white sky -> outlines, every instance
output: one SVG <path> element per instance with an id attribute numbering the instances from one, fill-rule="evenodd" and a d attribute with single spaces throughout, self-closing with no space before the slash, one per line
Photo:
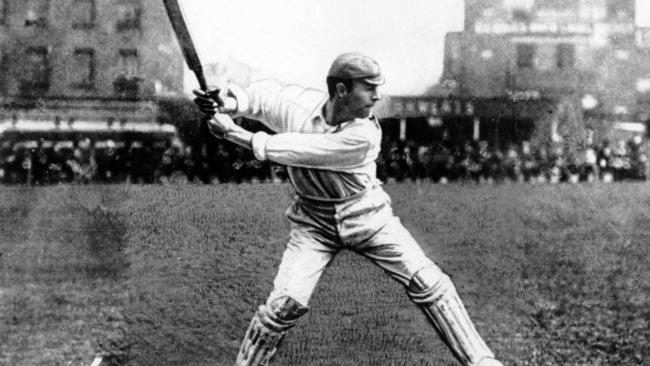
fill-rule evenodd
<path id="1" fill-rule="evenodd" d="M 423 93 L 428 87 L 438 82 L 442 67 L 444 39 L 446 32 L 462 30 L 464 18 L 464 0 L 233 0 L 183 0 L 182 4 L 201 57 L 204 64 L 231 59 L 247 64 L 264 74 L 286 81 L 324 89 L 324 80 L 331 61 L 340 53 L 351 51 L 366 53 L 378 61 L 387 80 L 382 92 L 393 95 L 414 95 Z M 650 0 L 637 0 L 637 24 L 650 26 Z M 190 89 L 197 87 L 190 77 Z"/>
<path id="2" fill-rule="evenodd" d="M 249 65 L 262 72 L 288 82 L 293 82 L 321 89 L 325 87 L 324 80 L 331 61 L 340 53 L 354 51 L 366 53 L 378 61 L 388 81 L 382 90 L 389 94 L 419 94 L 438 81 L 442 66 L 444 36 L 447 31 L 463 29 L 463 0 L 234 0 L 183 0 L 183 6 L 204 63 L 231 58 Z"/>

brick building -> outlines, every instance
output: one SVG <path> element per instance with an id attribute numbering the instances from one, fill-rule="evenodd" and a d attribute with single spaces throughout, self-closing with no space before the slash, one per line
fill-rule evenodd
<path id="1" fill-rule="evenodd" d="M 446 38 L 443 72 L 440 87 L 435 91 L 454 98 L 475 100 L 475 119 L 472 123 L 479 129 L 473 134 L 496 144 L 528 139 L 573 137 L 581 139 L 593 129 L 596 137 L 606 138 L 616 128 L 628 128 L 641 133 L 646 127 L 650 110 L 650 31 L 635 25 L 635 0 L 465 0 L 465 30 L 460 32 L 449 33 Z"/>
<path id="2" fill-rule="evenodd" d="M 6 129 L 17 126 L 21 128 L 85 128 L 95 130 L 117 126 L 125 127 L 152 124 L 158 119 L 158 101 L 162 98 L 181 96 L 183 86 L 183 60 L 161 2 L 149 0 L 0 0 L 0 123 Z"/>
<path id="3" fill-rule="evenodd" d="M 465 29 L 461 32 L 448 33 L 445 42 L 443 72 L 439 83 L 426 95 L 418 97 L 391 97 L 386 110 L 385 129 L 390 136 L 399 136 L 402 140 L 426 142 L 446 135 L 456 142 L 467 140 L 485 140 L 493 145 L 505 147 L 508 143 L 526 140 L 576 139 L 583 140 L 590 136 L 602 139 L 610 137 L 619 130 L 642 134 L 646 133 L 650 110 L 650 29 L 635 26 L 635 0 L 465 0 Z"/>

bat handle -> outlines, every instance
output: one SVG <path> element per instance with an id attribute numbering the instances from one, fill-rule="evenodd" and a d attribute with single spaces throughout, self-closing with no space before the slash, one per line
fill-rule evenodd
<path id="1" fill-rule="evenodd" d="M 202 91 L 208 91 L 208 88 L 206 80 L 202 72 L 196 71 L 194 71 L 194 72 L 199 83 L 199 86 Z"/>

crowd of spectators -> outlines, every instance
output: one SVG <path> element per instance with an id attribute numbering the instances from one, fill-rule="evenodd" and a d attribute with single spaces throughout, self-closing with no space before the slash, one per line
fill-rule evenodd
<path id="1" fill-rule="evenodd" d="M 89 183 L 93 182 L 110 183 L 128 183 L 143 184 L 162 183 L 178 180 L 201 183 L 259 181 L 268 180 L 274 171 L 268 163 L 262 163 L 254 159 L 252 153 L 243 148 L 223 143 L 213 144 L 185 145 L 179 140 L 92 141 L 88 138 L 77 141 L 22 141 L 3 144 L 0 148 L 0 180 L 6 184 L 24 184 L 37 185 L 63 183 Z"/>
<path id="2" fill-rule="evenodd" d="M 86 183 L 95 182 L 112 183 L 125 182 L 139 184 L 164 183 L 178 181 L 202 183 L 283 181 L 287 178 L 283 167 L 256 160 L 249 150 L 222 142 L 186 145 L 178 141 L 94 141 L 83 139 L 79 141 L 40 141 L 5 143 L 0 148 L 0 179 L 7 184 L 27 184 Z M 421 144 L 385 141 L 381 155 L 377 162 L 379 178 L 383 181 L 429 181 L 437 183 L 458 182 L 491 183 L 514 182 L 548 183 L 595 181 L 647 180 L 650 176 L 649 144 L 638 136 L 628 141 L 620 141 L 614 144 L 607 141 L 572 151 L 561 146 L 534 146 L 527 141 L 498 148 L 483 141 L 466 141 L 462 143 L 437 142 L 430 144 Z"/>
<path id="3" fill-rule="evenodd" d="M 387 143 L 378 162 L 378 175 L 382 181 L 427 180 L 439 183 L 454 182 L 499 183 L 504 182 L 555 183 L 568 182 L 572 183 L 602 181 L 606 182 L 628 180 L 647 180 L 650 176 L 650 144 L 638 136 L 627 141 L 619 141 L 614 145 L 606 140 L 599 144 L 592 144 L 576 150 L 561 144 L 540 146 L 533 146 L 528 140 L 518 144 L 510 144 L 502 149 L 491 146 L 485 141 L 466 141 L 462 144 L 436 143 L 431 145 L 400 143 Z"/>

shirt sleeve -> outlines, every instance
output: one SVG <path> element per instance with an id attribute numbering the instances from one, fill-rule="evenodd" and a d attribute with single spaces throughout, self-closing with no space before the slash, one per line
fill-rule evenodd
<path id="1" fill-rule="evenodd" d="M 261 122 L 273 131 L 278 133 L 302 131 L 317 108 L 321 107 L 327 98 L 327 93 L 313 89 L 308 89 L 295 85 L 284 85 L 276 80 L 269 79 L 253 82 L 248 88 L 243 88 L 234 84 L 229 85 L 229 91 L 237 101 L 237 115 L 255 119 Z"/>
<path id="2" fill-rule="evenodd" d="M 262 132 L 255 134 L 252 140 L 253 151 L 256 157 L 261 160 L 269 160 L 283 165 L 341 171 L 352 171 L 357 168 L 365 167 L 376 160 L 379 152 L 380 131 L 375 124 L 367 120 L 356 120 L 349 126 L 335 133 L 314 133 L 316 134 L 290 132 L 277 134 L 272 136 Z"/>

